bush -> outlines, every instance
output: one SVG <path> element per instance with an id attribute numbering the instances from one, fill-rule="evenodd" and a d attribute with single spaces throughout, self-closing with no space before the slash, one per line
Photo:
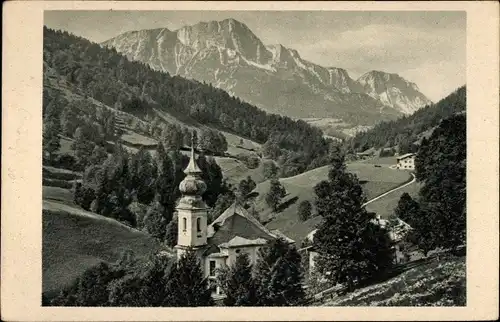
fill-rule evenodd
<path id="1" fill-rule="evenodd" d="M 250 169 L 254 169 L 258 168 L 260 164 L 260 160 L 256 155 L 250 154 L 241 153 L 237 155 L 236 154 L 236 158 L 242 162 Z"/>
<path id="2" fill-rule="evenodd" d="M 61 154 L 56 157 L 51 163 L 52 166 L 69 170 L 78 171 L 82 170 L 80 166 L 78 166 L 76 158 L 72 155 L 65 153 L 66 154 Z"/>

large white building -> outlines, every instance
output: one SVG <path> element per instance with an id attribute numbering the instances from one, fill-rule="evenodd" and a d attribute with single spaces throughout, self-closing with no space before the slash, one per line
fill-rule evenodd
<path id="1" fill-rule="evenodd" d="M 259 247 L 265 247 L 268 241 L 280 237 L 291 243 L 295 242 L 276 230 L 271 231 L 264 227 L 256 218 L 251 215 L 236 201 L 208 226 L 207 220 L 209 208 L 202 199 L 202 195 L 206 190 L 207 186 L 201 178 L 201 171 L 195 160 L 194 150 L 192 147 L 190 160 L 185 172 L 186 176 L 179 186 L 182 196 L 176 208 L 178 215 L 178 239 L 176 247 L 178 259 L 188 249 L 194 250 L 198 257 L 205 275 L 211 281 L 214 296 L 221 295 L 220 289 L 215 284 L 217 268 L 232 265 L 239 253 L 247 253 L 252 264 L 257 262 Z"/>
<path id="2" fill-rule="evenodd" d="M 410 170 L 414 170 L 415 168 L 415 153 L 408 153 L 397 157 L 397 166 L 396 164 L 397 169 Z"/>

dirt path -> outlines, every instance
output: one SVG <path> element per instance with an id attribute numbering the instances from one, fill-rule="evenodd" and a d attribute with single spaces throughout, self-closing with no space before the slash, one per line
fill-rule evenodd
<path id="1" fill-rule="evenodd" d="M 399 186 L 388 191 L 368 201 L 361 206 L 365 206 L 379 199 L 384 197 L 389 194 L 393 192 L 403 188 L 415 182 L 416 180 L 416 178 L 414 174 L 412 173 L 410 173 L 412 177 L 412 180 Z"/>

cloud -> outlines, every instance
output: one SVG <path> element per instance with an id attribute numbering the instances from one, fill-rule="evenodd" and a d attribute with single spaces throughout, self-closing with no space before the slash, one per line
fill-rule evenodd
<path id="1" fill-rule="evenodd" d="M 396 25 L 388 25 L 372 24 L 356 29 L 331 34 L 330 38 L 315 42 L 302 43 L 296 47 L 304 58 L 322 65 L 344 67 L 349 71 L 352 77 L 356 77 L 365 72 L 372 70 L 380 70 L 397 73 L 418 85 L 424 93 L 434 100 L 441 98 L 455 88 L 465 83 L 465 30 L 460 28 L 420 29 Z"/>

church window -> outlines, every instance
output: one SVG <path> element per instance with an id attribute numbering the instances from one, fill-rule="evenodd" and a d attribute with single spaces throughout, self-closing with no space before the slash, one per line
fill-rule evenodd
<path id="1" fill-rule="evenodd" d="M 242 251 L 240 249 L 236 249 L 235 253 L 236 251 L 236 254 L 238 254 Z"/>
<path id="2" fill-rule="evenodd" d="M 216 263 L 215 260 L 210 260 L 209 263 L 209 276 L 215 276 Z"/>
<path id="3" fill-rule="evenodd" d="M 201 218 L 197 218 L 197 232 L 201 232 Z"/>
<path id="4" fill-rule="evenodd" d="M 183 231 L 186 231 L 187 229 L 187 219 L 185 218 L 183 218 Z"/>

